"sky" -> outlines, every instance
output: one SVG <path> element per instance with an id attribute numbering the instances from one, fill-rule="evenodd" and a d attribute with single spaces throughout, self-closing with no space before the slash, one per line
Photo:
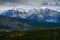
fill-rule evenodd
<path id="1" fill-rule="evenodd" d="M 10 6 L 17 6 L 20 5 L 18 6 L 22 5 L 26 5 L 30 6 L 39 5 L 39 0 L 0 0 L 0 5 L 2 5 L 7 6 L 5 5 Z"/>
<path id="2" fill-rule="evenodd" d="M 39 5 L 42 3 L 40 2 L 58 2 L 60 0 L 56 1 L 58 0 L 0 0 L 0 11 L 9 9 L 18 7 L 28 9 L 35 8 L 39 8 L 43 6 Z"/>

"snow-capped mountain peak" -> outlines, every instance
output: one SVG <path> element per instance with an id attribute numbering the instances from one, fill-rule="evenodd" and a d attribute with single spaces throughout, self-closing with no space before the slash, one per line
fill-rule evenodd
<path id="1" fill-rule="evenodd" d="M 41 9 L 37 9 L 38 8 L 31 9 L 27 11 L 25 9 L 22 8 L 13 8 L 9 10 L 5 10 L 4 12 L 0 13 L 5 16 L 9 16 L 9 17 L 17 17 L 17 18 L 23 18 L 23 19 L 33 19 L 34 20 L 40 21 L 41 20 L 41 21 L 45 21 L 48 20 L 49 22 L 52 22 L 53 21 L 53 22 L 57 22 L 57 20 L 60 20 L 60 19 L 57 18 L 60 17 L 60 12 L 58 12 L 57 10 L 53 10 L 48 8 L 41 8 Z M 53 21 L 54 19 L 55 21 Z M 52 20 L 52 21 L 49 20 Z M 55 20 L 56 19 L 56 20 Z"/>

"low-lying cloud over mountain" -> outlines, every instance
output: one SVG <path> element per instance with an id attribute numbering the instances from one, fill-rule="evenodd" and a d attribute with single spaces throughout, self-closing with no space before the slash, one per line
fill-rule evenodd
<path id="1" fill-rule="evenodd" d="M 12 6 L 14 8 L 18 6 L 18 7 L 23 8 L 30 9 L 31 8 L 35 8 L 46 7 L 53 8 L 51 9 L 58 8 L 60 11 L 60 6 L 55 7 L 55 6 L 52 7 L 48 5 L 55 5 L 55 4 L 58 5 L 60 4 L 60 1 L 58 0 L 0 0 L 0 10 L 10 9 Z M 56 4 L 56 3 L 57 3 L 58 4 Z M 42 5 L 43 5 L 43 6 L 42 7 Z M 46 6 L 45 7 L 45 5 L 46 5 Z M 10 8 L 7 8 L 8 7 Z"/>

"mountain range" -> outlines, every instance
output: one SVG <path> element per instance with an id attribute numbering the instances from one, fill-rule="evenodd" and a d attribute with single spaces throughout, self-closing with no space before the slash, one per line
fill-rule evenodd
<path id="1" fill-rule="evenodd" d="M 40 21 L 55 22 L 60 23 L 60 11 L 59 11 L 52 9 L 47 8 L 35 9 L 37 8 L 31 9 L 27 11 L 26 10 L 21 8 L 20 9 L 16 8 L 18 9 L 12 9 L 6 10 L 0 13 L 0 15 L 11 17 L 20 18 L 26 19 L 30 19 Z"/>
<path id="2" fill-rule="evenodd" d="M 33 29 L 46 28 L 60 28 L 60 11 L 59 11 L 52 9 L 45 8 L 37 9 L 36 8 L 32 9 L 31 9 L 27 11 L 25 9 L 19 8 L 21 9 L 17 8 L 19 9 L 12 9 L 6 10 L 2 12 L 0 12 L 0 32 L 3 31 L 8 32 L 12 31 L 16 31 L 29 30 Z"/>

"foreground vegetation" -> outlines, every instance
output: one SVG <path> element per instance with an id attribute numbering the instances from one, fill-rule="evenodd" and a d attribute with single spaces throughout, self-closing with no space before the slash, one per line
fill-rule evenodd
<path id="1" fill-rule="evenodd" d="M 0 40 L 60 40 L 60 29 L 56 28 L 58 29 L 44 29 L 32 30 L 23 31 L 17 32 L 18 31 L 12 32 L 0 32 Z"/>

